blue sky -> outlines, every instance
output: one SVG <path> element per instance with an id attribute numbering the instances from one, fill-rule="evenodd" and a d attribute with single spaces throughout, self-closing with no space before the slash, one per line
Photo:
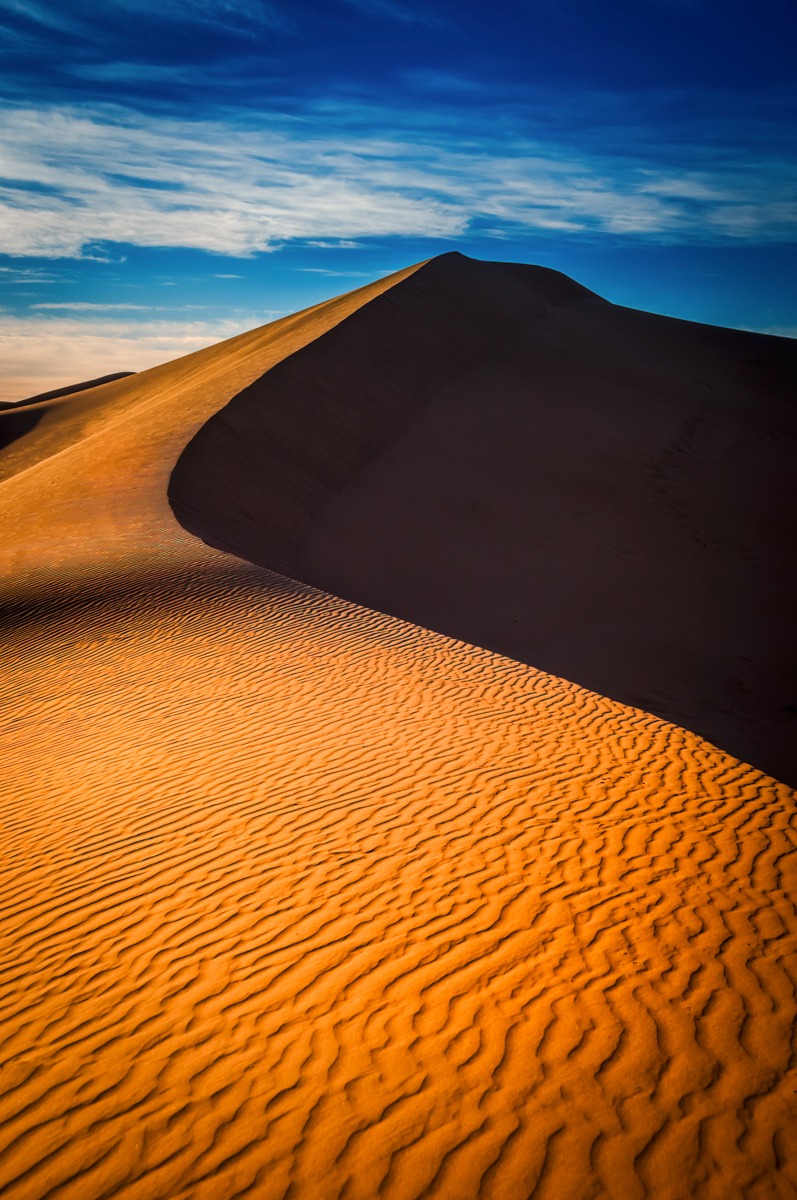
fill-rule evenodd
<path id="1" fill-rule="evenodd" d="M 4 396 L 9 399 L 106 370 L 139 369 L 359 285 L 411 262 L 454 248 L 481 258 L 536 262 L 559 268 L 618 303 L 719 324 L 796 334 L 797 192 L 795 45 L 797 9 L 776 0 L 500 0 L 478 3 L 448 0 L 125 0 L 0 0 L 4 113 L 0 133 L 0 335 L 7 367 Z"/>

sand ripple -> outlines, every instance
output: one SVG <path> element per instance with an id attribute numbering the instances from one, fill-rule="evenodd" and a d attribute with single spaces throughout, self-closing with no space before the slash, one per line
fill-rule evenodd
<path id="1" fill-rule="evenodd" d="M 1 683 L 14 708 L 4 727 L 0 1173 L 4 1200 L 147 1200 L 492 1198 L 764 1198 L 797 1196 L 795 1018 L 797 845 L 794 792 L 681 729 L 524 666 L 243 566 L 173 578 L 32 613 L 9 634 L 16 661 Z"/>

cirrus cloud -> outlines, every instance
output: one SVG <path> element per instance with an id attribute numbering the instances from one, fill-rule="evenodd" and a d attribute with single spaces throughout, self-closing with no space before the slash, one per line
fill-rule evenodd
<path id="1" fill-rule="evenodd" d="M 314 118 L 252 117 L 246 126 L 145 115 L 110 105 L 98 107 L 8 108 L 0 135 L 4 179 L 0 187 L 1 253 L 49 257 L 85 257 L 103 243 L 196 248 L 240 258 L 275 249 L 287 241 L 373 237 L 458 238 L 477 228 L 491 236 L 548 230 L 583 236 L 633 235 L 660 240 L 774 240 L 792 235 L 797 211 L 797 172 L 776 162 L 763 169 L 740 163 L 701 171 L 656 168 L 638 158 L 580 157 L 554 146 L 494 137 L 487 148 L 450 128 L 376 133 L 354 131 L 328 114 Z"/>

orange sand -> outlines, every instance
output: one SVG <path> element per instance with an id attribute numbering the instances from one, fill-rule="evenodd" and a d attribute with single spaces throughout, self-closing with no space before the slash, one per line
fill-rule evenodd
<path id="1" fill-rule="evenodd" d="M 180 451 L 203 419 L 290 349 L 331 327 L 362 292 L 68 402 L 7 451 L 0 493 L 14 536 L 6 549 L 3 830 L 0 1182 L 5 1200 L 412 1200 L 416 1198 L 754 1200 L 796 1196 L 797 811 L 794 792 L 679 728 L 511 660 L 353 605 L 207 548 L 176 526 L 165 499 L 166 481 Z"/>

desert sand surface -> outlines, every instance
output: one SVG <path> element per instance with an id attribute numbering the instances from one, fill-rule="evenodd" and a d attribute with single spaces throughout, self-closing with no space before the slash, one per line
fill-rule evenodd
<path id="1" fill-rule="evenodd" d="M 171 469 L 201 424 L 270 368 L 399 285 L 422 266 L 195 355 L 76 395 L 3 453 L 3 717 L 0 1066 L 0 1189 L 9 1200 L 418 1200 L 422 1197 L 515 1200 L 797 1197 L 797 911 L 797 797 L 788 787 L 683 728 L 510 658 L 361 606 L 203 544 L 175 521 L 166 496 Z"/>
<path id="2" fill-rule="evenodd" d="M 797 784 L 797 525 L 793 492 L 797 469 L 797 341 L 701 325 L 615 306 L 555 271 L 521 264 L 487 263 L 451 253 L 432 260 L 250 385 L 200 430 L 178 461 L 169 489 L 175 513 L 186 528 L 216 546 L 350 600 L 531 664 L 688 728 L 792 785 Z"/>

